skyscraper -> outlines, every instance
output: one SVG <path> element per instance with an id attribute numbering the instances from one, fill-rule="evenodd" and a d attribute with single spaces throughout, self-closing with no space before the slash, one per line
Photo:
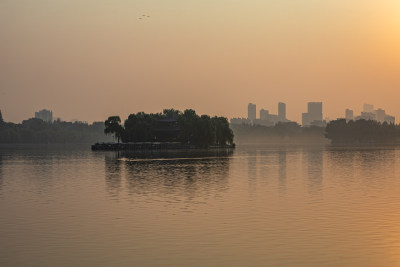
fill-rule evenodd
<path id="1" fill-rule="evenodd" d="M 302 126 L 308 126 L 310 125 L 309 114 L 310 113 L 302 113 Z"/>
<path id="2" fill-rule="evenodd" d="M 370 104 L 364 104 L 363 107 L 363 112 L 373 113 L 374 111 L 374 106 Z"/>
<path id="3" fill-rule="evenodd" d="M 260 120 L 266 120 L 268 119 L 269 111 L 267 110 L 261 109 L 260 112 Z"/>
<path id="4" fill-rule="evenodd" d="M 248 119 L 253 121 L 254 120 L 256 119 L 256 105 L 252 103 L 249 103 L 248 106 Z"/>
<path id="5" fill-rule="evenodd" d="M 384 110 L 380 108 L 375 111 L 376 115 L 376 120 L 381 123 L 383 123 L 385 120 L 386 115 L 385 110 Z"/>
<path id="6" fill-rule="evenodd" d="M 310 122 L 317 121 L 322 121 L 323 116 L 322 111 L 322 102 L 309 102 L 308 105 L 308 110 Z"/>
<path id="7" fill-rule="evenodd" d="M 323 116 L 322 111 L 322 102 L 308 102 L 308 112 L 302 114 L 302 125 L 305 126 L 315 125 L 319 125 L 323 122 L 322 120 Z"/>
<path id="8" fill-rule="evenodd" d="M 354 120 L 354 114 L 353 110 L 347 109 L 345 111 L 345 117 L 346 121 L 349 121 Z"/>
<path id="9" fill-rule="evenodd" d="M 286 121 L 286 104 L 282 102 L 279 102 L 278 105 L 278 117 L 280 121 Z"/>
<path id="10" fill-rule="evenodd" d="M 46 122 L 52 122 L 53 118 L 53 116 L 52 111 L 44 109 L 42 110 L 41 110 L 37 112 L 35 112 L 35 118 L 40 119 Z"/>

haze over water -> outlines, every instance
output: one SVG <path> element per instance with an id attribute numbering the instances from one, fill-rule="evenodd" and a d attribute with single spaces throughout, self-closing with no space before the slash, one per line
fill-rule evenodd
<path id="1" fill-rule="evenodd" d="M 292 146 L 239 147 L 232 153 L 153 154 L 147 159 L 130 154 L 107 152 L 91 152 L 85 147 L 24 147 L 0 149 L 0 266 L 398 266 L 400 262 L 400 171 L 397 167 L 400 161 L 400 152 L 398 148 L 376 147 L 358 148 Z"/>

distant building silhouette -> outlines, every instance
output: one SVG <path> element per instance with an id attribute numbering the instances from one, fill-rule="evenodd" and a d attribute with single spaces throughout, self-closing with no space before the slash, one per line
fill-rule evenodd
<path id="1" fill-rule="evenodd" d="M 361 115 L 356 117 L 356 120 L 362 120 L 360 119 L 367 120 L 376 120 L 376 114 L 373 112 L 361 112 Z"/>
<path id="2" fill-rule="evenodd" d="M 346 121 L 349 121 L 354 120 L 354 114 L 353 110 L 347 109 L 345 111 L 345 117 Z"/>
<path id="3" fill-rule="evenodd" d="M 278 116 L 280 121 L 282 122 L 286 121 L 286 104 L 282 102 L 279 102 L 278 105 Z"/>
<path id="4" fill-rule="evenodd" d="M 302 113 L 302 126 L 309 126 L 310 124 L 310 117 L 308 112 L 306 113 Z"/>
<path id="5" fill-rule="evenodd" d="M 248 106 L 248 119 L 253 121 L 254 120 L 256 119 L 256 105 L 252 103 L 249 103 Z"/>
<path id="6" fill-rule="evenodd" d="M 264 109 L 260 109 L 259 114 L 259 119 L 257 119 L 256 114 L 256 104 L 250 103 L 248 105 L 248 114 L 247 118 L 232 118 L 230 121 L 231 124 L 248 124 L 266 126 L 273 126 L 278 123 L 281 122 L 290 122 L 286 117 L 286 104 L 279 101 L 278 106 L 278 115 L 269 113 L 269 110 Z"/>
<path id="7" fill-rule="evenodd" d="M 40 119 L 46 122 L 52 122 L 53 120 L 53 116 L 52 111 L 44 109 L 42 110 L 41 110 L 37 112 L 35 112 L 35 118 Z"/>
<path id="8" fill-rule="evenodd" d="M 309 102 L 308 105 L 308 113 L 310 114 L 310 118 L 311 122 L 314 121 L 322 121 L 323 114 L 322 113 L 322 102 Z"/>
<path id="9" fill-rule="evenodd" d="M 376 116 L 376 120 L 381 123 L 383 123 L 385 120 L 386 115 L 385 110 L 384 110 L 380 108 L 375 111 Z"/>
<path id="10" fill-rule="evenodd" d="M 230 124 L 240 124 L 238 125 L 245 124 L 251 124 L 251 120 L 250 120 L 246 118 L 231 118 L 230 120 Z"/>
<path id="11" fill-rule="evenodd" d="M 260 120 L 268 120 L 269 112 L 268 110 L 261 109 L 260 112 Z"/>
<path id="12" fill-rule="evenodd" d="M 373 113 L 374 111 L 374 105 L 368 104 L 364 104 L 363 107 L 363 112 L 368 113 Z"/>
<path id="13" fill-rule="evenodd" d="M 322 126 L 326 124 L 326 122 L 323 122 L 322 103 L 323 102 L 308 102 L 308 112 L 302 114 L 302 125 L 305 126 L 314 126 L 312 125 L 318 126 Z"/>
<path id="14" fill-rule="evenodd" d="M 363 106 L 363 110 L 360 115 L 355 117 L 354 120 L 371 120 L 376 121 L 382 123 L 386 122 L 387 123 L 395 123 L 395 117 L 387 114 L 385 110 L 380 108 L 374 110 L 374 105 L 368 104 L 364 104 Z M 346 119 L 348 122 L 347 113 L 347 109 L 346 112 Z"/>

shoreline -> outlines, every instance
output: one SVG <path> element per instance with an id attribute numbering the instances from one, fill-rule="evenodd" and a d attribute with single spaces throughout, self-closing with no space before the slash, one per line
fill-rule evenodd
<path id="1" fill-rule="evenodd" d="M 236 144 L 230 145 L 213 145 L 206 148 L 197 147 L 193 145 L 185 144 L 177 142 L 132 142 L 130 143 L 96 143 L 91 146 L 91 151 L 149 151 L 156 150 L 154 151 L 177 150 L 191 150 L 212 149 L 234 149 Z"/>

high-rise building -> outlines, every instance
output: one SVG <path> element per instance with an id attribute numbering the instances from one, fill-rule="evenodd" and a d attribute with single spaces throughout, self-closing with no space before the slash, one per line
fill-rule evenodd
<path id="1" fill-rule="evenodd" d="M 302 126 L 318 125 L 322 123 L 323 121 L 322 106 L 322 102 L 308 102 L 308 112 L 302 114 Z"/>
<path id="2" fill-rule="evenodd" d="M 260 120 L 266 120 L 268 119 L 269 111 L 267 110 L 261 109 L 260 112 Z"/>
<path id="3" fill-rule="evenodd" d="M 37 112 L 35 112 L 35 118 L 40 119 L 46 122 L 52 122 L 53 120 L 53 116 L 52 111 L 44 109 L 42 110 L 41 110 Z"/>
<path id="4" fill-rule="evenodd" d="M 345 117 L 346 121 L 349 121 L 354 120 L 354 114 L 353 110 L 347 109 L 345 111 Z"/>
<path id="5" fill-rule="evenodd" d="M 322 121 L 323 116 L 322 111 L 322 102 L 309 102 L 308 105 L 308 110 L 310 122 L 317 121 Z"/>
<path id="6" fill-rule="evenodd" d="M 384 110 L 380 108 L 376 110 L 375 109 L 376 119 L 377 121 L 381 123 L 383 123 L 385 120 L 386 115 L 385 110 Z"/>
<path id="7" fill-rule="evenodd" d="M 251 120 L 255 120 L 256 118 L 256 105 L 252 103 L 249 103 L 248 106 L 248 119 Z"/>
<path id="8" fill-rule="evenodd" d="M 374 106 L 370 104 L 364 104 L 363 107 L 363 112 L 368 113 L 373 113 L 374 111 Z"/>
<path id="9" fill-rule="evenodd" d="M 311 122 L 310 121 L 309 117 L 309 113 L 302 113 L 302 126 L 309 126 Z"/>
<path id="10" fill-rule="evenodd" d="M 356 120 L 361 120 L 359 119 L 368 120 L 376 120 L 376 113 L 372 112 L 361 112 L 361 115 L 356 117 Z"/>
<path id="11" fill-rule="evenodd" d="M 278 105 L 278 117 L 280 121 L 286 121 L 286 104 L 282 102 L 279 102 Z"/>

